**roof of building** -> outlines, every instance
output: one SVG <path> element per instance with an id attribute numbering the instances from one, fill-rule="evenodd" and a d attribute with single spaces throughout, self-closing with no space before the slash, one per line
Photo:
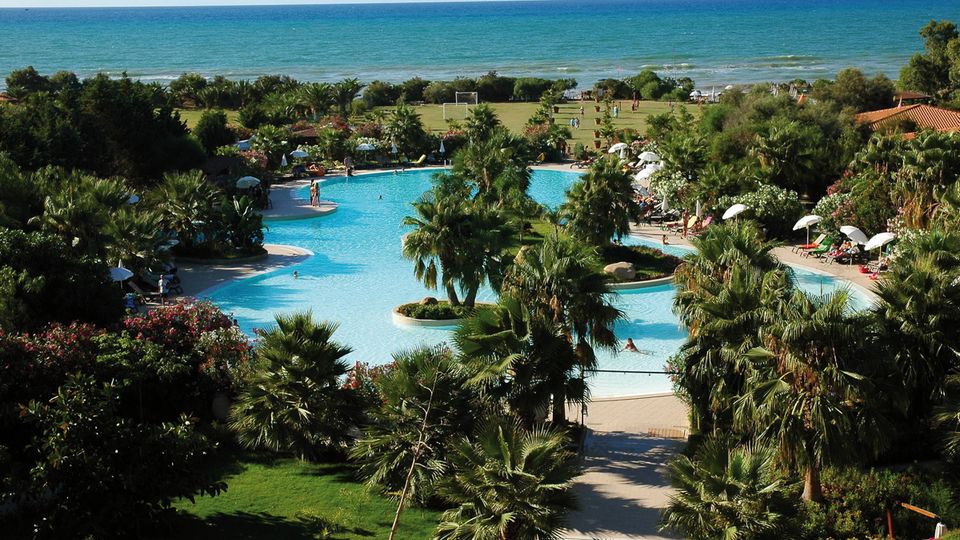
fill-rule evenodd
<path id="1" fill-rule="evenodd" d="M 946 132 L 960 131 L 960 112 L 931 106 L 924 104 L 910 105 L 860 113 L 856 118 L 858 122 L 869 125 L 872 130 L 876 130 L 884 126 L 903 121 L 911 122 L 921 129 L 932 129 L 937 131 Z"/>
<path id="2" fill-rule="evenodd" d="M 15 103 L 19 102 L 18 101 L 17 99 L 11 96 L 4 92 L 0 92 L 0 102 Z"/>
<path id="3" fill-rule="evenodd" d="M 911 91 L 897 91 L 894 95 L 895 100 L 903 100 L 926 99 L 930 99 L 931 96 L 919 92 Z"/>

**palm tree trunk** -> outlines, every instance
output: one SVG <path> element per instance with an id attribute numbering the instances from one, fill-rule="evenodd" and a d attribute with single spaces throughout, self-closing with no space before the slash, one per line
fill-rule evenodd
<path id="1" fill-rule="evenodd" d="M 555 426 L 559 426 L 565 423 L 565 413 L 566 401 L 565 390 L 561 387 L 554 391 L 553 396 L 553 401 L 552 422 Z"/>
<path id="2" fill-rule="evenodd" d="M 464 300 L 463 304 L 468 307 L 474 307 L 476 302 L 476 297 L 478 293 L 479 286 L 471 286 L 468 292 L 467 296 Z"/>
<path id="3" fill-rule="evenodd" d="M 445 286 L 445 287 L 450 305 L 453 306 L 459 306 L 460 302 L 459 298 L 457 294 L 455 286 L 453 284 L 449 284 Z"/>
<path id="4" fill-rule="evenodd" d="M 822 502 L 823 498 L 819 466 L 812 462 L 808 467 L 805 473 L 804 484 L 804 489 L 802 495 L 802 499 L 806 501 L 818 502 Z"/>

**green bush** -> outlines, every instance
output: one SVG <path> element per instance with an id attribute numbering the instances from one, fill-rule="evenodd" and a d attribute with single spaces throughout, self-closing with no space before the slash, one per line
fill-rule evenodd
<path id="1" fill-rule="evenodd" d="M 790 233 L 793 225 L 802 213 L 803 209 L 797 193 L 771 184 L 760 185 L 757 190 L 748 192 L 737 196 L 725 196 L 720 198 L 717 204 L 719 211 L 737 203 L 745 204 L 749 209 L 746 215 L 755 219 L 766 227 L 770 237 L 782 237 Z"/>
<path id="2" fill-rule="evenodd" d="M 235 141 L 235 136 L 232 130 L 229 130 L 227 117 L 224 111 L 220 110 L 208 110 L 203 113 L 192 131 L 201 144 L 209 155 L 213 155 L 216 149 L 219 147 L 231 144 Z"/>
<path id="3" fill-rule="evenodd" d="M 429 304 L 411 303 L 402 305 L 396 310 L 401 314 L 408 317 L 421 320 L 448 320 L 464 318 L 472 314 L 478 309 L 482 309 L 482 307 L 452 306 L 446 301 L 442 301 L 435 304 Z"/>
<path id="4" fill-rule="evenodd" d="M 932 538 L 936 521 L 902 508 L 898 503 L 908 503 L 938 514 L 942 522 L 949 524 L 960 524 L 960 508 L 955 494 L 956 486 L 950 484 L 939 474 L 909 470 L 901 472 L 882 470 L 861 471 L 855 468 L 826 469 L 822 476 L 825 501 L 821 504 L 807 504 L 803 506 L 798 526 L 806 539 L 845 539 L 878 538 L 887 536 L 886 511 L 891 508 L 896 538 Z"/>
<path id="5" fill-rule="evenodd" d="M 628 262 L 633 264 L 637 273 L 636 279 L 640 280 L 653 279 L 672 275 L 682 260 L 677 257 L 666 254 L 658 249 L 645 246 L 632 246 L 610 245 L 602 248 L 600 255 L 604 265 L 619 262 Z"/>

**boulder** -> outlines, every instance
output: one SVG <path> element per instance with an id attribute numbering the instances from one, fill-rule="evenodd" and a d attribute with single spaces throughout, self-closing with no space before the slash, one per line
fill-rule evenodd
<path id="1" fill-rule="evenodd" d="M 429 297 L 425 297 L 418 303 L 421 305 L 434 305 L 438 304 L 438 300 L 434 297 L 431 297 L 427 296 Z"/>
<path id="2" fill-rule="evenodd" d="M 628 262 L 616 262 L 608 265 L 604 267 L 604 272 L 613 276 L 617 279 L 625 281 L 634 279 L 636 275 L 636 272 L 633 264 Z"/>

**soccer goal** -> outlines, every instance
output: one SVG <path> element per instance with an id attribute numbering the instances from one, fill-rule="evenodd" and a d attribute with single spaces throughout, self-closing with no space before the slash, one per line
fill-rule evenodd
<path id="1" fill-rule="evenodd" d="M 445 120 L 454 118 L 458 119 L 462 119 L 466 118 L 470 106 L 478 104 L 478 92 L 455 92 L 455 101 L 443 103 L 443 119 Z"/>

